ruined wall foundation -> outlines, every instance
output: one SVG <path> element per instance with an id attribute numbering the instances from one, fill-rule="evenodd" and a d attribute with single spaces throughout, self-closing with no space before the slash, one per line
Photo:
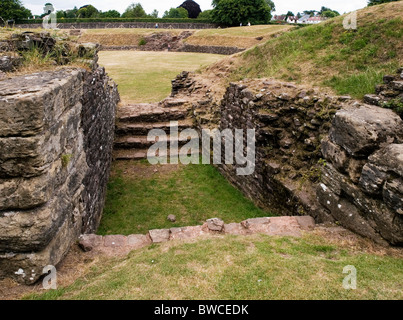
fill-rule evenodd
<path id="1" fill-rule="evenodd" d="M 385 77 L 384 84 L 377 87 L 377 95 L 367 95 L 364 103 L 352 99 L 348 96 L 334 96 L 312 89 L 272 80 L 246 80 L 229 85 L 219 105 L 215 104 L 212 98 L 193 102 L 193 117 L 199 129 L 215 127 L 221 129 L 256 129 L 256 166 L 254 174 L 247 176 L 236 175 L 237 165 L 225 164 L 224 151 L 221 165 L 216 166 L 226 178 L 259 206 L 283 215 L 311 215 L 318 222 L 335 222 L 359 234 L 382 244 L 403 245 L 403 121 L 397 113 L 390 109 L 391 103 L 403 103 L 403 69 L 399 69 L 397 75 Z M 202 87 L 191 74 L 183 73 L 173 81 L 173 95 L 185 96 L 198 91 Z M 378 106 L 367 104 L 374 100 Z M 225 138 L 221 150 L 225 150 Z"/>

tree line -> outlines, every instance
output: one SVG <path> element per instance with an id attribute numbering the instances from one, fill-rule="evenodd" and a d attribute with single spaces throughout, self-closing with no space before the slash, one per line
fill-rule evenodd
<path id="1" fill-rule="evenodd" d="M 275 3 L 271 0 L 212 0 L 212 10 L 207 10 L 200 13 L 197 18 L 202 19 L 206 19 L 218 24 L 229 26 L 234 26 L 242 23 L 263 24 L 268 23 L 271 18 L 271 12 L 275 11 Z M 87 5 L 79 8 L 75 7 L 69 10 L 60 10 L 56 12 L 57 18 L 61 19 L 64 18 L 130 18 L 158 18 L 159 12 L 155 9 L 151 13 L 147 14 L 140 3 L 132 3 L 122 14 L 114 9 L 103 12 L 92 5 Z M 0 0 L 0 21 L 29 19 L 33 17 L 32 12 L 23 6 L 20 0 Z M 180 7 L 178 8 L 171 8 L 163 13 L 162 18 L 188 18 L 188 11 Z M 333 17 L 339 15 L 338 12 L 322 6 L 320 14 L 325 17 Z M 399 1 L 397 0 L 368 0 L 368 6 L 376 5 L 388 2 Z M 303 14 L 311 14 L 318 11 L 308 10 Z M 34 18 L 42 18 L 49 13 L 44 13 Z M 294 15 L 290 11 L 286 15 Z M 51 4 L 47 2 L 44 7 Z"/>

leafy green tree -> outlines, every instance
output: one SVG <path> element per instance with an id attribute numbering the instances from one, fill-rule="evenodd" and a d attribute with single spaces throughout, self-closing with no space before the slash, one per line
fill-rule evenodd
<path id="1" fill-rule="evenodd" d="M 170 8 L 169 11 L 165 11 L 163 17 L 164 18 L 188 18 L 188 12 L 186 9 L 179 7 L 181 8 Z"/>
<path id="2" fill-rule="evenodd" d="M 321 10 L 320 10 L 319 14 L 324 17 L 332 18 L 340 15 L 340 13 L 336 11 L 326 7 L 322 6 Z"/>
<path id="3" fill-rule="evenodd" d="M 80 8 L 77 13 L 77 17 L 80 18 L 95 18 L 99 16 L 99 12 L 94 6 L 90 5 L 87 5 Z"/>
<path id="4" fill-rule="evenodd" d="M 265 1 L 269 6 L 270 7 L 272 12 L 275 11 L 275 5 L 273 1 L 269 0 L 265 0 Z"/>
<path id="5" fill-rule="evenodd" d="M 146 18 L 147 16 L 146 12 L 145 11 L 140 3 L 132 3 L 126 10 L 122 15 L 122 18 Z"/>
<path id="6" fill-rule="evenodd" d="M 198 19 L 203 19 L 210 20 L 211 18 L 211 16 L 212 10 L 206 10 L 204 11 L 203 11 L 199 14 Z"/>
<path id="7" fill-rule="evenodd" d="M 155 8 L 150 15 L 150 17 L 154 18 L 158 18 L 159 13 Z"/>
<path id="8" fill-rule="evenodd" d="M 121 15 L 120 14 L 117 10 L 111 10 L 104 12 L 100 13 L 100 17 L 103 18 L 120 18 Z"/>
<path id="9" fill-rule="evenodd" d="M 0 17 L 5 20 L 5 21 L 15 19 L 13 20 L 26 19 L 32 16 L 32 15 L 31 11 L 23 6 L 20 0 L 1 0 L 0 3 Z"/>
<path id="10" fill-rule="evenodd" d="M 64 18 L 66 17 L 66 12 L 62 10 L 58 10 L 56 13 L 57 17 L 57 19 Z"/>
<path id="11" fill-rule="evenodd" d="M 315 15 L 316 11 L 314 10 L 306 10 L 302 12 L 306 15 L 312 16 L 311 17 Z"/>
<path id="12" fill-rule="evenodd" d="M 271 9 L 265 0 L 214 0 L 212 4 L 217 3 L 216 4 L 211 14 L 212 21 L 219 24 L 230 26 L 234 26 L 242 24 L 245 25 L 249 22 L 254 25 L 259 24 L 265 24 L 269 22 L 271 18 Z"/>
<path id="13" fill-rule="evenodd" d="M 71 10 L 66 10 L 65 13 L 65 18 L 76 18 L 77 16 L 78 8 L 76 6 Z"/>
<path id="14" fill-rule="evenodd" d="M 293 17 L 294 15 L 294 13 L 290 11 L 288 11 L 286 15 L 286 19 L 291 16 Z"/>
<path id="15" fill-rule="evenodd" d="M 368 6 L 370 6 L 386 3 L 391 2 L 398 1 L 400 0 L 369 0 L 368 2 Z"/>

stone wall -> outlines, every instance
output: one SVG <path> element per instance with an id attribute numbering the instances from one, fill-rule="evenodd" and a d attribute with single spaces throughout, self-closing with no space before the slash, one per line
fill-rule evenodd
<path id="1" fill-rule="evenodd" d="M 205 53 L 214 54 L 231 55 L 246 50 L 243 48 L 234 47 L 220 46 L 210 46 L 194 45 L 185 43 L 184 46 L 178 51 L 187 52 Z"/>
<path id="2" fill-rule="evenodd" d="M 87 22 L 85 23 L 58 23 L 56 28 L 63 29 L 95 29 L 118 28 L 155 28 L 156 23 L 144 22 Z M 218 27 L 214 24 L 200 23 L 158 23 L 159 27 L 158 29 L 213 29 Z M 41 24 L 19 24 L 14 26 L 17 28 L 30 29 L 34 28 L 41 27 Z"/>
<path id="3" fill-rule="evenodd" d="M 205 99 L 193 103 L 193 115 L 199 129 L 217 127 L 221 129 L 256 129 L 256 169 L 252 176 L 236 176 L 237 165 L 217 165 L 225 177 L 258 205 L 281 215 L 311 215 L 318 222 L 336 222 L 357 233 L 384 244 L 403 245 L 403 166 L 403 121 L 394 111 L 353 100 L 348 96 L 332 96 L 316 90 L 292 84 L 266 80 L 245 80 L 238 83 L 231 83 L 227 89 L 220 106 L 215 105 L 208 92 Z M 190 74 L 183 73 L 173 81 L 173 95 L 188 95 L 202 86 Z M 393 80 L 385 76 L 385 84 L 392 86 L 395 97 L 402 99 L 403 91 L 400 86 L 403 78 L 400 70 Z M 223 140 L 222 151 L 226 147 Z M 384 84 L 382 92 L 387 91 Z"/>
<path id="4" fill-rule="evenodd" d="M 110 81 L 102 68 L 95 68 L 92 72 L 82 69 L 66 69 L 56 70 L 15 77 L 0 81 L 0 262 L 0 277 L 14 277 L 19 282 L 34 283 L 42 274 L 43 267 L 47 265 L 56 265 L 65 255 L 73 242 L 84 232 L 93 232 L 98 225 L 105 197 L 105 189 L 110 167 L 114 127 L 115 110 L 118 99 L 116 85 Z"/>

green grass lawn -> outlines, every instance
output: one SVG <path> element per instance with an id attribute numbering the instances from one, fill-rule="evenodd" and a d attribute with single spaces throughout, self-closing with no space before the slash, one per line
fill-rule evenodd
<path id="1" fill-rule="evenodd" d="M 171 80 L 184 70 L 189 71 L 193 71 L 217 61 L 223 57 L 222 55 L 187 53 L 165 52 L 149 52 L 127 51 L 101 51 L 99 54 L 99 64 L 105 67 L 107 72 L 118 85 L 121 98 L 124 103 L 149 103 L 158 102 L 170 95 L 171 89 Z"/>
<path id="2" fill-rule="evenodd" d="M 322 299 L 326 300 L 343 299 L 403 299 L 403 258 L 351 251 L 348 246 L 325 243 L 321 236 L 309 234 L 300 239 L 285 237 L 280 238 L 261 235 L 246 236 L 227 236 L 219 238 L 201 240 L 193 243 L 170 242 L 131 252 L 126 258 L 117 259 L 94 266 L 90 272 L 70 286 L 48 291 L 44 293 L 26 296 L 25 299 L 148 299 L 161 300 L 196 299 L 243 300 L 294 299 L 299 300 Z M 343 288 L 343 279 L 348 275 L 342 273 L 346 265 L 353 265 L 357 271 L 357 289 L 347 290 Z"/>
<path id="3" fill-rule="evenodd" d="M 240 222 L 249 218 L 273 215 L 258 208 L 251 201 L 247 199 L 224 178 L 212 165 L 178 165 L 152 166 L 147 162 L 127 161 L 114 163 L 112 175 L 108 185 L 107 197 L 102 220 L 98 233 L 103 235 L 112 234 L 122 234 L 126 235 L 140 233 L 144 234 L 153 229 L 198 225 L 204 223 L 207 219 L 217 217 L 222 219 L 226 222 Z M 174 214 L 177 218 L 177 222 L 173 223 L 167 220 L 167 215 Z"/>

